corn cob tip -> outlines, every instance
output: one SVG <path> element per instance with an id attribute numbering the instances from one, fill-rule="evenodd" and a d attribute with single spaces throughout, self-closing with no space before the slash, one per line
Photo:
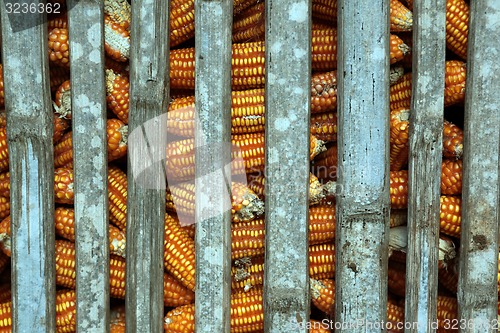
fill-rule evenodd
<path id="1" fill-rule="evenodd" d="M 320 140 L 313 136 L 314 139 L 313 139 L 312 143 L 314 143 L 313 152 L 312 150 L 310 158 L 312 159 L 322 152 L 326 151 L 327 149 L 324 141 Z"/>
<path id="2" fill-rule="evenodd" d="M 391 66 L 390 73 L 390 85 L 392 85 L 398 82 L 404 74 L 404 67 L 400 65 L 396 66 Z"/>
<path id="3" fill-rule="evenodd" d="M 243 204 L 242 208 L 235 212 L 233 219 L 237 221 L 249 221 L 254 219 L 264 214 L 264 202 L 260 199 L 258 197 L 254 192 L 248 192 L 243 195 Z"/>
<path id="4" fill-rule="evenodd" d="M 456 257 L 455 245 L 451 239 L 443 237 L 440 237 L 439 242 L 439 252 L 438 257 L 440 261 L 444 261 L 444 263 L 448 262 Z"/>
<path id="5" fill-rule="evenodd" d="M 389 250 L 390 254 L 395 250 L 406 252 L 406 250 L 408 242 L 407 227 L 405 226 L 400 226 L 398 227 L 390 228 L 389 233 Z"/>
<path id="6" fill-rule="evenodd" d="M 325 198 L 325 193 L 324 184 L 323 186 L 315 176 L 315 180 L 310 182 L 309 191 L 309 196 L 310 205 L 313 205 L 318 203 Z"/>
<path id="7" fill-rule="evenodd" d="M 314 299 L 316 299 L 320 297 L 321 295 L 321 290 L 325 288 L 326 287 L 321 281 L 314 279 L 310 278 L 310 285 L 311 297 Z"/>
<path id="8" fill-rule="evenodd" d="M 327 181 L 323 186 L 324 196 L 329 197 L 335 197 L 336 195 L 336 188 L 337 186 L 336 181 Z"/>

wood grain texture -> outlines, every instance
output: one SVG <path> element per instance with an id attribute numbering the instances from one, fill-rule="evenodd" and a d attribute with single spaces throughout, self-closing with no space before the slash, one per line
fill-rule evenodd
<path id="1" fill-rule="evenodd" d="M 462 209 L 462 227 L 459 269 L 459 285 L 458 292 L 459 318 L 465 322 L 474 323 L 460 332 L 496 332 L 494 324 L 497 317 L 498 228 L 500 213 L 500 179 L 499 174 L 500 134 L 500 83 L 497 79 L 500 75 L 500 43 L 490 41 L 491 36 L 500 36 L 500 1 L 471 1 L 468 50 L 465 114 L 463 174 Z"/>
<path id="2" fill-rule="evenodd" d="M 406 271 L 406 300 L 405 321 L 418 324 L 407 328 L 405 332 L 433 332 L 437 330 L 429 324 L 437 321 L 438 253 L 439 229 L 441 164 L 442 158 L 442 126 L 444 107 L 445 34 L 446 4 L 445 0 L 422 0 L 414 3 L 413 54 L 413 80 L 412 103 L 410 113 L 409 146 L 408 235 L 408 241 Z"/>
<path id="3" fill-rule="evenodd" d="M 47 28 L 42 15 L 33 15 L 34 23 L 27 28 L 14 32 L 3 3 L 0 9 L 2 24 L 2 51 L 5 94 L 5 107 L 7 114 L 7 128 L 11 182 L 18 185 L 11 188 L 12 272 L 12 326 L 13 332 L 55 332 L 55 279 L 54 242 L 55 238 L 54 215 L 54 193 L 53 186 L 54 176 L 52 135 L 53 137 L 53 118 L 50 97 L 47 48 L 48 44 Z M 38 4 L 43 1 L 33 1 Z"/>

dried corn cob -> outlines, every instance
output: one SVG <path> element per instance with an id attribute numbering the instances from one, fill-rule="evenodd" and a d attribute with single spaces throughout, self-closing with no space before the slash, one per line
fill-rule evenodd
<path id="1" fill-rule="evenodd" d="M 10 202 L 9 198 L 4 197 L 0 197 L 0 219 L 3 219 L 10 215 Z"/>
<path id="2" fill-rule="evenodd" d="M 127 0 L 104 0 L 104 13 L 108 16 L 115 22 L 125 29 L 129 29 L 131 18 L 131 7 Z"/>
<path id="3" fill-rule="evenodd" d="M 254 174 L 248 174 L 247 177 L 248 187 L 261 199 L 265 199 L 265 179 L 264 175 L 260 173 Z M 322 185 L 319 181 L 317 177 L 311 173 L 310 175 L 309 196 L 309 204 L 312 205 L 318 204 L 324 197 L 324 190 Z"/>
<path id="4" fill-rule="evenodd" d="M 66 207 L 57 207 L 55 211 L 55 219 L 56 235 L 57 235 L 71 241 L 75 241 L 74 209 Z M 110 253 L 123 257 L 125 257 L 125 232 L 120 230 L 112 225 L 109 225 L 109 237 Z"/>
<path id="5" fill-rule="evenodd" d="M 3 197 L 10 198 L 10 172 L 8 171 L 6 171 L 0 174 L 0 197 Z"/>
<path id="6" fill-rule="evenodd" d="M 130 51 L 130 35 L 129 31 L 118 23 L 111 19 L 108 15 L 104 15 L 104 37 L 105 41 L 104 45 L 104 49 L 107 55 L 114 60 L 121 62 L 125 62 L 128 60 Z"/>
<path id="7" fill-rule="evenodd" d="M 231 198 L 232 204 L 231 213 L 233 222 L 249 221 L 263 214 L 264 210 L 264 204 L 252 190 L 248 188 L 245 184 L 237 182 L 232 182 L 232 189 Z M 175 185 L 171 185 L 167 194 L 167 210 L 176 212 L 183 225 L 194 223 L 195 193 L 195 185 L 192 183 L 183 183 Z"/>
<path id="8" fill-rule="evenodd" d="M 309 333 L 328 333 L 330 332 L 328 324 L 318 320 L 310 319 L 308 326 L 307 326 L 309 330 Z"/>
<path id="9" fill-rule="evenodd" d="M 335 71 L 328 72 L 322 73 L 317 73 L 312 76 L 311 89 L 311 114 L 326 112 L 335 110 L 337 106 L 337 78 L 336 80 L 337 72 Z"/>
<path id="10" fill-rule="evenodd" d="M 125 306 L 116 306 L 111 309 L 110 314 L 110 333 L 124 333 L 126 332 L 125 327 L 126 323 L 125 314 Z"/>
<path id="11" fill-rule="evenodd" d="M 337 140 L 337 113 L 322 113 L 318 114 L 311 115 L 310 126 L 310 133 L 319 139 L 326 142 L 333 141 Z"/>
<path id="12" fill-rule="evenodd" d="M 446 47 L 465 60 L 467 57 L 468 22 L 469 20 L 469 5 L 463 0 L 446 0 Z"/>
<path id="13" fill-rule="evenodd" d="M 185 234 L 180 228 L 179 221 L 166 213 L 165 220 L 165 245 L 164 260 L 167 271 L 180 281 L 184 286 L 193 291 L 195 288 L 195 246 L 194 241 Z"/>
<path id="14" fill-rule="evenodd" d="M 259 288 L 263 286 L 264 276 L 264 258 L 261 254 L 261 256 L 253 257 L 251 258 L 247 257 L 235 260 L 233 265 L 231 269 L 231 280 L 232 278 L 231 286 L 233 294 L 241 292 L 246 292 L 253 288 Z"/>
<path id="15" fill-rule="evenodd" d="M 465 96 L 465 90 L 466 72 L 465 63 L 460 61 L 453 60 L 446 62 L 445 71 L 445 88 L 444 105 L 448 106 L 459 103 L 463 103 Z M 390 103 L 391 111 L 400 108 L 410 108 L 412 84 L 412 73 L 406 73 L 397 84 L 395 84 L 390 87 Z"/>
<path id="16" fill-rule="evenodd" d="M 56 283 L 61 286 L 74 289 L 76 285 L 75 256 L 75 244 L 69 241 L 56 240 Z M 194 294 L 189 290 L 182 286 L 171 276 L 164 274 L 164 296 L 165 306 L 173 307 L 188 304 L 194 301 Z M 110 297 L 119 298 L 123 299 L 125 296 L 125 259 L 114 255 L 110 255 Z"/>
<path id="17" fill-rule="evenodd" d="M 400 209 L 407 208 L 408 200 L 408 170 L 402 170 L 400 171 L 390 171 L 390 191 L 391 209 Z"/>
<path id="18" fill-rule="evenodd" d="M 399 305 L 390 298 L 388 298 L 387 309 L 387 319 L 389 324 L 390 331 L 388 332 L 395 333 L 400 333 L 404 332 L 403 327 L 405 317 L 404 312 L 404 305 L 402 306 Z M 402 327 L 401 329 L 398 327 Z"/>
<path id="19" fill-rule="evenodd" d="M 73 170 L 70 168 L 56 168 L 54 178 L 54 188 L 55 194 L 54 199 L 56 203 L 63 204 L 73 204 L 74 198 L 74 181 Z"/>
<path id="20" fill-rule="evenodd" d="M 337 174 L 338 158 L 337 153 L 338 155 L 337 145 L 332 145 L 325 151 L 319 154 L 312 162 L 312 172 L 321 180 L 325 181 L 336 180 Z"/>
<path id="21" fill-rule="evenodd" d="M 66 79 L 59 87 L 55 95 L 55 99 L 53 105 L 55 112 L 60 117 L 67 119 L 71 119 L 71 98 L 70 81 Z"/>
<path id="22" fill-rule="evenodd" d="M 127 188 L 128 184 L 127 180 L 127 176 L 122 170 L 115 166 L 110 166 L 108 169 L 108 181 L 109 213 L 109 218 L 112 223 L 120 229 L 124 231 L 126 227 L 127 205 Z"/>
<path id="23" fill-rule="evenodd" d="M 313 245 L 309 247 L 310 271 L 310 278 L 317 279 L 330 279 L 334 277 L 335 273 L 335 251 L 333 243 L 323 244 Z"/>
<path id="24" fill-rule="evenodd" d="M 128 123 L 129 104 L 129 87 L 130 89 L 129 79 L 127 75 L 111 69 L 106 69 L 106 95 L 107 105 L 110 110 L 122 121 L 126 124 Z"/>
<path id="25" fill-rule="evenodd" d="M 442 165 L 441 186 L 441 194 L 448 195 L 456 195 L 461 194 L 462 190 L 462 160 L 443 159 Z"/>
<path id="26" fill-rule="evenodd" d="M 0 172 L 2 172 L 8 170 L 9 164 L 8 141 L 7 143 L 7 131 L 6 127 L 0 127 Z"/>
<path id="27" fill-rule="evenodd" d="M 311 299 L 314 306 L 326 314 L 334 314 L 335 289 L 335 281 L 332 279 L 327 279 L 317 280 L 311 278 L 310 281 L 311 295 Z"/>
<path id="28" fill-rule="evenodd" d="M 331 22 L 336 22 L 337 16 L 337 0 L 312 0 L 312 17 L 315 18 Z"/>
<path id="29" fill-rule="evenodd" d="M 10 257 L 11 255 L 11 236 L 10 238 L 11 230 L 11 223 L 10 216 L 5 217 L 0 223 L 0 248 L 4 254 Z"/>
<path id="30" fill-rule="evenodd" d="M 262 289 L 253 289 L 247 292 L 239 293 L 231 295 L 230 323 L 231 329 L 231 333 L 253 332 L 262 331 L 264 326 L 263 317 L 263 300 Z M 194 304 L 176 308 L 167 313 L 164 320 L 164 328 L 166 332 L 173 333 L 186 333 L 195 331 L 194 324 Z"/>
<path id="31" fill-rule="evenodd" d="M 463 139 L 464 135 L 462 130 L 457 126 L 445 120 L 443 130 L 443 156 L 445 157 L 454 158 L 458 159 L 462 157 L 463 149 Z"/>
<path id="32" fill-rule="evenodd" d="M 441 208 L 440 215 L 440 231 L 445 234 L 455 237 L 460 238 L 461 230 L 461 199 L 457 197 L 449 196 L 441 196 L 440 199 Z"/>
<path id="33" fill-rule="evenodd" d="M 401 209 L 399 210 L 395 209 L 391 209 L 390 214 L 390 228 L 396 227 L 399 226 L 406 225 L 407 221 L 407 210 Z"/>
<path id="34" fill-rule="evenodd" d="M 65 67 L 69 67 L 69 49 L 68 34 L 68 30 L 63 28 L 55 28 L 49 31 L 49 39 L 48 43 L 49 51 L 49 59 L 52 63 L 56 65 Z"/>
<path id="35" fill-rule="evenodd" d="M 248 133 L 263 132 L 265 128 L 265 114 L 264 89 L 252 89 L 254 90 L 236 91 L 232 91 L 232 105 L 231 112 L 232 116 L 231 123 L 231 134 L 243 134 Z M 194 95 L 173 100 L 169 106 L 167 129 L 170 133 L 186 137 L 194 137 L 195 106 Z"/>
<path id="36" fill-rule="evenodd" d="M 457 320 L 458 316 L 458 308 L 457 299 L 455 298 L 438 295 L 437 308 L 438 332 L 448 332 L 448 330 L 444 330 L 444 328 L 449 326 L 449 324 Z"/>
<path id="37" fill-rule="evenodd" d="M 408 161 L 409 137 L 409 124 L 410 110 L 405 108 L 397 108 L 399 109 L 392 110 L 390 114 L 390 171 L 396 171 L 400 170 L 406 165 Z"/>
<path id="38" fill-rule="evenodd" d="M 458 278 L 457 263 L 456 259 L 451 261 L 447 263 L 440 263 L 438 266 L 438 278 L 439 284 L 452 293 L 456 294 L 457 290 L 458 282 Z"/>
<path id="39" fill-rule="evenodd" d="M 67 15 L 66 13 L 49 18 L 47 22 L 48 31 L 50 31 L 55 28 L 63 29 L 67 29 L 68 28 L 68 24 Z"/>
<path id="40" fill-rule="evenodd" d="M 263 41 L 265 33 L 265 16 L 264 12 L 265 8 L 265 2 L 257 2 L 257 3 L 248 8 L 239 15 L 234 18 L 233 27 L 233 35 L 232 39 L 233 43 L 247 42 L 252 41 Z"/>
<path id="41" fill-rule="evenodd" d="M 405 291 L 406 275 L 406 268 L 404 264 L 397 262 L 389 261 L 388 270 L 388 287 L 389 291 L 396 295 L 404 297 L 406 295 Z"/>
<path id="42" fill-rule="evenodd" d="M 411 31 L 413 24 L 413 16 L 411 11 L 406 7 L 398 0 L 390 0 L 390 31 L 398 32 L 401 31 Z"/>
<path id="43" fill-rule="evenodd" d="M 117 119 L 107 119 L 107 139 L 108 161 L 112 161 L 126 155 L 127 147 L 127 140 L 128 126 L 119 120 Z M 73 154 L 72 135 L 72 131 L 65 133 L 60 141 L 54 146 L 54 153 L 55 167 L 66 167 L 73 168 Z"/>
<path id="44" fill-rule="evenodd" d="M 7 125 L 7 119 L 5 110 L 0 110 L 0 127 L 6 127 Z"/>
<path id="45" fill-rule="evenodd" d="M 53 143 L 56 144 L 61 140 L 66 131 L 70 126 L 70 122 L 68 120 L 60 118 L 55 115 L 54 116 L 54 128 L 53 139 Z"/>

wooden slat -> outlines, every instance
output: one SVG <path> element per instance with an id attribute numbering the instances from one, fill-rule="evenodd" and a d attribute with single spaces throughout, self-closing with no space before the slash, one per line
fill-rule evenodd
<path id="1" fill-rule="evenodd" d="M 308 323 L 310 304 L 308 244 L 309 198 L 309 136 L 311 61 L 311 3 L 306 0 L 291 1 L 283 0 L 271 0 L 266 2 L 266 168 L 266 194 L 265 201 L 266 232 L 264 322 L 265 332 L 308 332 L 305 323 Z"/>
<path id="2" fill-rule="evenodd" d="M 76 309 L 77 330 L 83 332 L 109 332 L 109 285 L 108 204 L 106 112 L 104 65 L 104 53 L 103 2 L 96 0 L 77 1 L 71 0 L 67 3 L 72 9 L 68 12 L 71 74 L 71 85 L 74 169 L 75 215 L 76 279 L 77 311 Z"/>
<path id="3" fill-rule="evenodd" d="M 130 104 L 129 127 L 128 180 L 126 271 L 126 332 L 163 332 L 163 272 L 165 201 L 165 178 L 164 167 L 166 139 L 166 112 L 169 99 L 168 59 L 169 55 L 168 24 L 169 2 L 165 0 L 137 0 L 132 3 L 132 15 L 130 65 Z"/>
<path id="4" fill-rule="evenodd" d="M 338 45 L 338 73 L 344 73 L 338 77 L 338 96 L 339 130 L 338 137 L 339 171 L 337 197 L 336 276 L 335 317 L 337 321 L 360 324 L 338 330 L 342 332 L 358 332 L 371 331 L 368 325 L 386 320 L 387 284 L 387 263 L 389 212 L 389 155 L 388 151 L 389 137 L 389 52 L 389 23 L 388 14 L 389 4 L 387 0 L 381 0 L 357 2 L 345 0 L 340 0 L 339 4 L 338 25 L 339 36 Z"/>
<path id="5" fill-rule="evenodd" d="M 5 92 L 5 105 L 8 125 L 7 129 L 9 152 L 11 182 L 16 185 L 11 187 L 12 266 L 12 300 L 13 332 L 55 332 L 55 279 L 54 242 L 55 238 L 54 215 L 54 191 L 53 187 L 54 171 L 52 138 L 53 134 L 53 117 L 48 76 L 47 28 L 42 15 L 31 15 L 32 23 L 28 28 L 18 30 L 15 24 L 11 24 L 6 12 L 6 7 L 2 4 L 1 9 L 3 44 L 3 73 Z"/>
<path id="6" fill-rule="evenodd" d="M 462 227 L 459 270 L 459 288 L 458 292 L 459 310 L 459 319 L 466 323 L 474 323 L 473 328 L 467 327 L 461 332 L 496 332 L 495 323 L 497 316 L 498 235 L 500 191 L 499 185 L 500 125 L 500 68 L 500 44 L 494 36 L 500 36 L 500 2 L 493 0 L 472 1 L 469 28 L 464 137 L 463 183 L 462 200 Z"/>
<path id="7" fill-rule="evenodd" d="M 445 40 L 446 0 L 422 0 L 414 2 L 413 53 L 413 80 L 412 103 L 410 115 L 409 152 L 408 234 L 405 322 L 413 323 L 405 332 L 435 332 L 428 323 L 437 321 L 437 313 L 438 255 L 440 204 L 440 184 L 441 174 L 444 97 Z"/>
<path id="8" fill-rule="evenodd" d="M 233 9 L 233 1 L 216 1 L 196 0 L 195 5 L 196 28 L 195 32 L 196 48 L 196 89 L 195 93 L 197 121 L 195 127 L 196 160 L 195 195 L 196 247 L 196 276 L 195 323 L 197 333 L 206 332 L 230 332 L 230 313 L 229 309 L 231 279 L 230 275 L 231 259 L 231 178 L 230 171 L 231 147 L 231 40 Z"/>

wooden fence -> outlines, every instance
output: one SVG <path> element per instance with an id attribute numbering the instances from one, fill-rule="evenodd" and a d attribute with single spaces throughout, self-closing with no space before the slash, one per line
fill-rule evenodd
<path id="1" fill-rule="evenodd" d="M 389 199 L 389 0 L 350 1 L 339 0 L 338 31 L 338 138 L 339 170 L 337 199 L 336 276 L 336 320 L 341 323 L 365 321 L 360 327 L 338 329 L 343 332 L 377 332 L 366 323 L 386 321 Z M 308 236 L 309 132 L 311 60 L 311 1 L 267 0 L 266 5 L 266 259 L 264 293 L 265 332 L 305 332 L 310 309 Z M 11 183 L 13 332 L 55 332 L 54 214 L 53 179 L 52 110 L 48 77 L 47 28 L 42 15 L 35 15 L 38 24 L 15 32 L 2 5 L 3 62 Z M 144 131 L 145 139 L 130 141 L 127 233 L 126 310 L 127 332 L 159 332 L 163 330 L 163 248 L 165 196 L 164 150 L 152 144 L 166 142 L 166 123 L 162 121 L 169 99 L 168 0 L 133 0 L 130 63 L 130 131 Z M 499 216 L 500 77 L 500 37 L 500 1 L 471 1 L 465 116 L 462 236 L 460 252 L 459 319 L 468 324 L 461 332 L 492 332 L 497 315 L 498 228 Z M 196 130 L 196 147 L 207 147 L 196 151 L 196 197 L 213 199 L 196 201 L 196 332 L 229 332 L 231 241 L 227 167 L 230 160 L 231 47 L 232 1 L 196 0 L 196 113 L 200 120 Z M 95 0 L 67 0 L 73 9 L 69 12 L 74 153 L 77 296 L 77 332 L 108 332 L 109 326 L 108 208 L 103 35 L 103 2 Z M 414 0 L 413 91 L 410 142 L 406 322 L 420 324 L 405 332 L 435 332 L 427 323 L 436 322 L 437 270 L 445 50 L 445 0 Z M 158 188 L 141 187 L 133 170 L 146 170 Z"/>

